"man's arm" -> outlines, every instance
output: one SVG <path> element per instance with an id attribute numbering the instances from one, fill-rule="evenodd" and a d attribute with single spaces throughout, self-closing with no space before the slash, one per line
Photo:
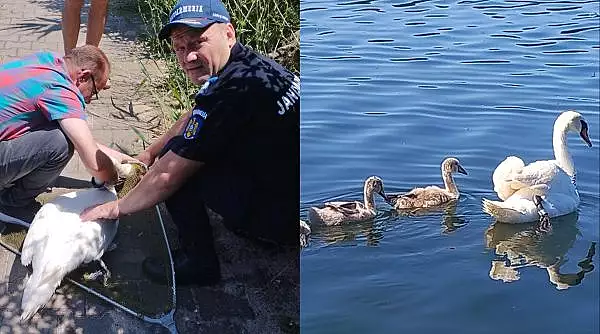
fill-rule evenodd
<path id="1" fill-rule="evenodd" d="M 101 218 L 115 219 L 119 217 L 149 208 L 163 201 L 172 195 L 188 179 L 203 166 L 202 162 L 187 159 L 179 156 L 171 151 L 170 151 L 157 161 L 155 165 L 126 196 L 119 200 L 113 201 L 84 210 L 80 216 L 82 221 L 91 221 Z"/>
<path id="2" fill-rule="evenodd" d="M 163 201 L 168 198 L 177 190 L 181 187 L 183 183 L 187 180 L 202 167 L 204 163 L 180 157 L 171 151 L 169 151 L 155 163 L 154 167 L 142 178 L 138 185 L 119 201 L 119 216 L 130 214 L 153 206 Z"/>
<path id="3" fill-rule="evenodd" d="M 84 165 L 91 175 L 100 180 L 106 181 L 114 184 L 117 180 L 117 173 L 111 159 L 103 152 L 99 148 L 93 137 L 86 121 L 78 118 L 68 118 L 58 120 L 61 128 L 73 144 L 81 159 Z"/>
<path id="4" fill-rule="evenodd" d="M 180 117 L 167 132 L 160 137 L 143 152 L 139 154 L 136 158 L 144 163 L 148 166 L 151 166 L 164 146 L 168 143 L 169 140 L 183 132 L 183 129 L 189 120 L 192 112 L 187 112 Z"/>

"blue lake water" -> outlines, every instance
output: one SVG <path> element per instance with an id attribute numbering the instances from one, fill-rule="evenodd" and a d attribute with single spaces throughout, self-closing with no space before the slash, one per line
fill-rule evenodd
<path id="1" fill-rule="evenodd" d="M 313 227 L 309 245 L 301 252 L 301 333 L 599 333 L 599 253 L 591 257 L 595 269 L 583 271 L 578 264 L 600 238 L 599 157 L 600 138 L 599 85 L 600 9 L 597 1 L 301 1 L 301 218 L 305 219 L 308 207 L 339 199 L 361 199 L 364 179 L 373 174 L 382 177 L 387 193 L 403 192 L 420 185 L 441 185 L 440 162 L 447 156 L 456 156 L 469 174 L 454 176 L 462 195 L 456 206 L 418 216 L 399 215 L 377 197 L 378 216 L 369 222 L 326 228 Z M 581 202 L 578 213 L 553 220 L 553 233 L 539 236 L 532 232 L 533 226 L 499 224 L 481 210 L 481 198 L 496 199 L 491 180 L 492 171 L 507 155 L 517 155 L 526 162 L 553 159 L 552 126 L 561 110 L 577 109 L 588 121 L 593 148 L 588 148 L 576 134 L 569 134 L 568 145 L 576 166 Z M 549 266 L 561 274 L 558 285 L 551 282 Z M 490 273 L 491 269 L 500 270 L 504 264 L 504 276 Z"/>

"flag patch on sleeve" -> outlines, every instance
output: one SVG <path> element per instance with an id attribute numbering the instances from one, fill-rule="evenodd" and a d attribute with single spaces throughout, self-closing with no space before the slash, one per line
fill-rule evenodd
<path id="1" fill-rule="evenodd" d="M 198 135 L 203 123 L 207 116 L 206 112 L 196 107 L 193 111 L 191 116 L 183 131 L 183 137 L 190 140 L 197 138 Z"/>

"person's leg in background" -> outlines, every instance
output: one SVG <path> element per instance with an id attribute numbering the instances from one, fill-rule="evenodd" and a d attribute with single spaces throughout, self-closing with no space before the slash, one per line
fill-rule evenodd
<path id="1" fill-rule="evenodd" d="M 83 0 L 65 0 L 62 15 L 62 28 L 63 42 L 65 54 L 77 46 L 81 22 L 81 12 L 83 5 Z M 90 9 L 88 15 L 88 19 L 86 39 L 86 44 L 90 44 L 98 47 L 104 31 L 108 7 L 108 0 L 91 0 Z"/>
<path id="2" fill-rule="evenodd" d="M 91 0 L 91 5 L 90 10 L 88 16 L 87 33 L 86 38 L 86 44 L 90 44 L 98 47 L 104 31 L 107 14 L 108 6 L 108 0 Z"/>
<path id="3" fill-rule="evenodd" d="M 34 198 L 53 184 L 67 164 L 72 156 L 74 151 L 73 146 L 59 128 L 49 128 L 31 132 L 15 139 L 0 142 L 0 204 L 5 211 L 12 208 L 25 207 L 35 203 Z"/>
<path id="4" fill-rule="evenodd" d="M 83 6 L 83 0 L 65 0 L 62 15 L 62 20 L 61 24 L 62 28 L 63 44 L 66 55 L 71 49 L 75 48 L 77 44 L 81 21 L 80 14 L 81 16 L 81 10 Z"/>

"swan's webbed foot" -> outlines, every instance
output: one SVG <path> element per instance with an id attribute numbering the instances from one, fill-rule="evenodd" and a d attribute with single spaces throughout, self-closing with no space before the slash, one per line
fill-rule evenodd
<path id="1" fill-rule="evenodd" d="M 537 230 L 544 233 L 548 233 L 552 231 L 552 226 L 550 222 L 550 218 L 548 213 L 544 209 L 542 204 L 543 200 L 539 195 L 534 195 L 533 197 L 533 201 L 536 206 L 538 213 L 540 217 L 537 227 Z"/>
<path id="2" fill-rule="evenodd" d="M 98 280 L 101 276 L 102 278 L 103 284 L 105 287 L 108 286 L 108 280 L 110 279 L 111 275 L 111 274 L 107 267 L 105 263 L 100 259 L 98 262 L 102 268 L 94 272 L 84 274 L 84 278 L 87 280 Z"/>
<path id="3" fill-rule="evenodd" d="M 589 249 L 588 248 L 588 253 L 585 259 L 581 260 L 578 264 L 579 267 L 585 272 L 590 272 L 594 269 L 594 265 L 592 263 L 592 259 L 595 254 L 596 242 L 592 242 L 592 243 Z"/>

